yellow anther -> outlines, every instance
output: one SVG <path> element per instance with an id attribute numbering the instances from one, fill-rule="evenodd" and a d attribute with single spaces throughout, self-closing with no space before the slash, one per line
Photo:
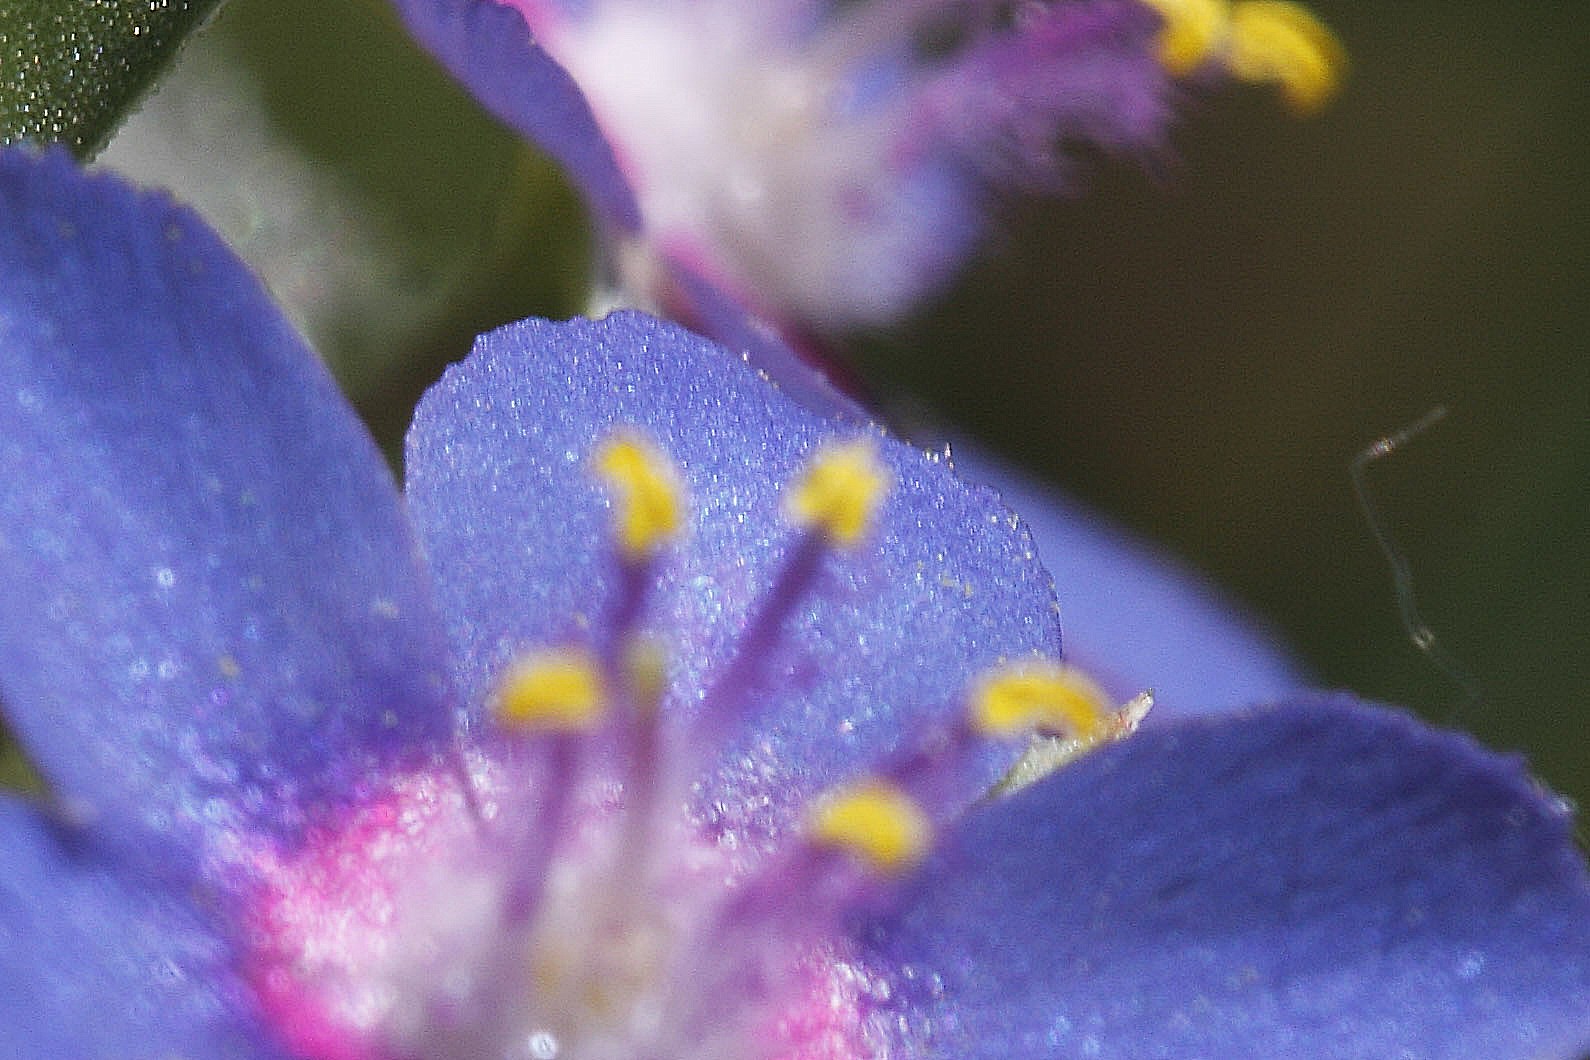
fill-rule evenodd
<path id="1" fill-rule="evenodd" d="M 868 781 L 825 796 L 814 806 L 807 824 L 809 838 L 815 843 L 844 850 L 879 872 L 896 873 L 909 868 L 921 860 L 931 844 L 932 827 L 923 811 L 909 796 L 895 787 L 881 781 Z"/>
<path id="2" fill-rule="evenodd" d="M 1234 76 L 1246 81 L 1276 84 L 1292 110 L 1304 114 L 1316 112 L 1335 95 L 1343 79 L 1347 65 L 1344 47 L 1329 29 L 1301 5 L 1281 0 L 1246 0 L 1233 6 L 1226 64 Z"/>
<path id="3" fill-rule="evenodd" d="M 626 557 L 636 560 L 646 559 L 679 533 L 682 524 L 683 490 L 678 474 L 668 458 L 647 441 L 634 434 L 621 434 L 606 441 L 598 451 L 594 462 L 595 470 L 614 491 L 616 503 L 615 532 L 620 549 Z"/>
<path id="4" fill-rule="evenodd" d="M 528 657 L 512 665 L 497 691 L 493 707 L 498 719 L 509 726 L 540 732 L 578 732 L 588 730 L 601 720 L 606 708 L 599 662 L 588 652 L 574 649 L 554 650 Z"/>
<path id="5" fill-rule="evenodd" d="M 1289 105 L 1299 113 L 1311 113 L 1321 108 L 1338 91 L 1346 69 L 1345 49 L 1327 27 L 1299 3 L 1280 0 L 1145 0 L 1164 20 L 1157 42 L 1160 62 L 1173 76 L 1186 76 L 1212 60 L 1225 67 L 1233 77 L 1244 81 L 1277 85 Z"/>
<path id="6" fill-rule="evenodd" d="M 1035 661 L 1002 666 L 987 675 L 973 692 L 970 709 L 973 726 L 985 734 L 1003 737 L 1033 732 L 1064 735 L 1090 742 L 1107 726 L 1110 716 L 1110 700 L 1101 687 L 1077 668 L 1053 662 Z"/>
<path id="7" fill-rule="evenodd" d="M 1160 63 L 1174 76 L 1184 76 L 1191 73 L 1214 55 L 1225 43 L 1230 19 L 1230 6 L 1227 0 L 1145 0 L 1162 16 L 1163 22 L 1157 41 Z"/>
<path id="8" fill-rule="evenodd" d="M 845 546 L 854 544 L 866 534 L 890 484 L 890 476 L 879 459 L 876 445 L 871 439 L 863 438 L 849 443 L 827 445 L 818 451 L 789 491 L 787 504 L 790 516 L 800 526 L 821 531 L 834 545 Z"/>

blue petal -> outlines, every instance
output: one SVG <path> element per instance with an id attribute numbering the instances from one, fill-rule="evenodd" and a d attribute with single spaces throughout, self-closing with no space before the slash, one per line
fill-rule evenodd
<path id="1" fill-rule="evenodd" d="M 593 209 L 605 220 L 633 232 L 642 224 L 633 192 L 582 91 L 567 72 L 536 43 L 521 14 L 497 0 L 395 0 L 410 31 L 463 83 L 491 113 L 536 143 L 560 163 L 585 194 Z"/>
<path id="2" fill-rule="evenodd" d="M 1178 714 L 1220 710 L 1274 700 L 1299 691 L 1310 682 L 1276 637 L 1205 580 L 1091 511 L 975 448 L 956 444 L 954 465 L 969 480 L 993 487 L 1029 525 L 1041 559 L 1055 579 L 1068 659 L 1088 670 L 1121 698 L 1152 688 L 1156 705 L 1148 723 L 1154 726 Z"/>
<path id="3" fill-rule="evenodd" d="M 967 819 L 912 886 L 898 918 L 873 923 L 866 934 L 880 959 L 895 968 L 909 1026 L 931 1027 L 926 1052 L 964 1057 L 1081 1056 L 1106 1058 L 1313 1057 L 1427 1060 L 1452 1057 L 1574 1058 L 1590 1045 L 1590 876 L 1571 839 L 1569 812 L 1534 785 L 1515 761 L 1486 752 L 1464 736 L 1436 731 L 1404 715 L 1361 706 L 1344 697 L 1320 697 L 1260 711 L 1181 720 L 1086 758 L 1019 795 Z"/>
<path id="4" fill-rule="evenodd" d="M 83 176 L 63 154 L 0 153 L 0 429 L 0 690 L 27 749 L 62 796 L 138 849 L 162 835 L 188 848 L 229 828 L 291 830 L 304 810 L 356 783 L 390 754 L 442 735 L 449 723 L 442 705 L 445 642 L 388 469 L 333 382 L 230 251 L 188 211 L 104 176 Z"/>
<path id="5" fill-rule="evenodd" d="M 798 406 L 729 352 L 673 325 L 628 312 L 597 322 L 525 322 L 488 335 L 421 402 L 408 443 L 408 496 L 464 668 L 461 682 L 477 703 L 516 651 L 587 636 L 616 598 L 619 571 L 609 541 L 607 500 L 586 467 L 598 443 L 619 427 L 639 428 L 678 462 L 692 496 L 693 518 L 684 543 L 662 564 L 648 623 L 672 640 L 674 708 L 690 710 L 723 666 L 752 608 L 767 594 L 795 536 L 781 518 L 780 491 L 822 438 L 857 434 Z M 703 809 L 724 827 L 760 834 L 775 829 L 809 793 L 920 734 L 924 721 L 958 704 L 969 681 L 998 657 L 1058 650 L 1058 634 L 1049 579 L 1032 557 L 1030 541 L 990 493 L 968 489 L 941 464 L 871 429 L 896 480 L 875 533 L 859 551 L 829 557 L 820 590 L 801 605 L 765 661 L 769 680 L 750 706 L 753 716 L 702 793 Z M 995 777 L 999 756 L 992 753 L 966 781 L 979 785 Z"/>
<path id="6" fill-rule="evenodd" d="M 203 1056 L 207 1060 L 260 1060 L 281 1055 L 266 1044 L 248 1013 L 248 993 L 229 966 L 230 946 L 180 899 L 111 871 L 81 836 L 59 829 L 13 799 L 0 797 L 0 1042 L 0 1055 L 20 1058 L 107 1059 Z"/>

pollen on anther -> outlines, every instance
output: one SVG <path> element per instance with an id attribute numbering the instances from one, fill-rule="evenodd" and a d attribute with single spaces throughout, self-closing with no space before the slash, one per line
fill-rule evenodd
<path id="1" fill-rule="evenodd" d="M 595 454 L 594 469 L 614 492 L 616 503 L 614 530 L 620 550 L 628 559 L 641 560 L 652 555 L 676 536 L 681 529 L 684 491 L 673 463 L 651 443 L 634 433 L 622 433 L 606 441 Z"/>
<path id="2" fill-rule="evenodd" d="M 1106 728 L 1111 717 L 1108 696 L 1100 686 L 1079 669 L 1055 662 L 1033 661 L 999 667 L 984 677 L 973 693 L 969 709 L 974 727 L 988 735 L 1004 737 L 1035 731 L 1050 734 L 1070 736 L 1089 741 Z"/>
<path id="3" fill-rule="evenodd" d="M 799 526 L 820 532 L 834 545 L 848 546 L 856 543 L 867 533 L 890 485 L 890 476 L 879 459 L 875 442 L 863 438 L 848 443 L 831 444 L 819 450 L 790 488 L 787 505 L 790 518 Z"/>
<path id="4" fill-rule="evenodd" d="M 881 781 L 866 781 L 825 796 L 812 808 L 807 825 L 808 837 L 813 843 L 846 851 L 879 872 L 895 873 L 915 865 L 929 849 L 933 830 L 925 813 L 909 796 L 897 788 Z"/>
<path id="5" fill-rule="evenodd" d="M 498 688 L 494 702 L 495 716 L 506 725 L 530 731 L 545 732 L 578 732 L 588 730 L 601 720 L 606 708 L 599 662 L 588 652 L 576 649 L 558 649 L 527 657 L 513 664 Z"/>

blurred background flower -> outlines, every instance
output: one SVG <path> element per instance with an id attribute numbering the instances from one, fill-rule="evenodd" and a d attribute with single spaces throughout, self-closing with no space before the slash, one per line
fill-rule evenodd
<path id="1" fill-rule="evenodd" d="M 1087 195 L 1072 201 L 1033 201 L 1000 220 L 994 243 L 952 292 L 902 327 L 853 337 L 847 352 L 865 385 L 899 410 L 956 425 L 1169 546 L 1244 597 L 1292 639 L 1324 682 L 1407 703 L 1436 720 L 1459 722 L 1495 746 L 1524 748 L 1551 785 L 1582 800 L 1590 791 L 1585 739 L 1590 577 L 1580 551 L 1590 529 L 1590 366 L 1581 353 L 1589 228 L 1576 175 L 1589 113 L 1573 4 L 1533 4 L 1530 11 L 1421 0 L 1370 7 L 1320 1 L 1312 7 L 1341 34 L 1354 60 L 1350 89 L 1318 120 L 1281 120 L 1269 92 L 1230 92 L 1199 102 L 1174 135 L 1171 162 L 1157 175 L 1105 157 L 1092 166 Z M 195 199 L 291 303 L 390 449 L 422 387 L 482 329 L 529 314 L 577 313 L 591 279 L 584 217 L 553 169 L 481 113 L 405 36 L 382 1 L 233 0 L 106 158 Z M 1484 690 L 1476 703 L 1414 649 L 1399 624 L 1389 576 L 1351 493 L 1347 466 L 1362 446 L 1440 403 L 1452 410 L 1442 425 L 1370 471 L 1376 499 L 1411 562 L 1424 616 Z M 314 270 L 318 254 L 351 252 L 361 267 Z M 212 199 L 219 167 L 231 167 L 234 201 Z M 217 128 L 214 106 L 239 116 Z"/>

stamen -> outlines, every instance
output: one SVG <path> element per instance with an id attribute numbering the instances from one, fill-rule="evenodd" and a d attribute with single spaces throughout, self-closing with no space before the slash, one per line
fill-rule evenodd
<path id="1" fill-rule="evenodd" d="M 614 544 L 620 562 L 618 585 L 603 636 L 596 647 L 609 677 L 616 680 L 624 661 L 617 656 L 627 649 L 653 584 L 653 569 L 660 552 L 681 530 L 685 500 L 681 479 L 672 460 L 636 429 L 620 429 L 600 446 L 592 458 L 593 469 L 615 493 Z"/>
<path id="2" fill-rule="evenodd" d="M 509 922 L 524 923 L 539 908 L 560 849 L 568 838 L 571 807 L 590 748 L 588 737 L 610 713 L 604 664 L 591 649 L 571 647 L 546 650 L 524 656 L 511 664 L 488 703 L 495 717 L 504 728 L 538 738 L 526 745 L 544 769 L 545 793 L 535 831 L 525 838 L 519 861 L 527 870 L 512 880 L 503 907 Z"/>
<path id="3" fill-rule="evenodd" d="M 1225 40 L 1231 16 L 1227 0 L 1144 0 L 1158 12 L 1165 22 L 1158 39 L 1160 63 L 1175 77 L 1189 75 L 1212 56 Z"/>
<path id="4" fill-rule="evenodd" d="M 624 643 L 621 660 L 623 677 L 630 701 L 640 718 L 654 717 L 667 686 L 667 654 L 661 643 L 654 637 L 632 636 Z"/>
<path id="5" fill-rule="evenodd" d="M 742 706 L 770 647 L 779 641 L 784 623 L 809 591 L 830 549 L 853 547 L 867 534 L 891 482 L 871 439 L 863 438 L 845 443 L 827 443 L 818 450 L 786 492 L 786 511 L 794 523 L 804 531 L 791 547 L 783 565 L 757 611 L 750 615 L 727 663 L 708 691 L 690 743 L 699 747 L 713 746 L 724 728 Z"/>
<path id="6" fill-rule="evenodd" d="M 827 445 L 818 451 L 788 494 L 787 507 L 791 519 L 799 526 L 820 533 L 833 547 L 853 546 L 868 532 L 890 484 L 889 475 L 879 460 L 875 442 L 864 438 L 847 443 Z"/>
<path id="7" fill-rule="evenodd" d="M 682 526 L 683 488 L 672 462 L 650 443 L 637 434 L 623 433 L 606 441 L 595 455 L 594 468 L 618 496 L 614 530 L 621 553 L 630 562 L 644 562 L 677 536 Z"/>
<path id="8" fill-rule="evenodd" d="M 987 735 L 1005 737 L 1034 730 L 1051 735 L 1068 735 L 1091 743 L 1109 725 L 1109 697 L 1099 685 L 1076 667 L 1045 661 L 1032 661 L 1001 666 L 985 676 L 971 698 L 970 710 L 973 726 Z"/>
<path id="9" fill-rule="evenodd" d="M 498 687 L 493 706 L 496 717 L 507 726 L 529 732 L 554 733 L 574 733 L 590 731 L 601 721 L 607 710 L 599 662 L 588 652 L 576 649 L 559 649 L 530 656 L 514 664 Z"/>
<path id="10" fill-rule="evenodd" d="M 1027 787 L 1065 766 L 1102 744 L 1117 741 L 1131 735 L 1149 712 L 1153 704 L 1152 694 L 1146 691 L 1134 697 L 1107 717 L 1103 726 L 1090 738 L 1071 736 L 1034 735 L 1030 740 L 1028 747 L 990 791 L 992 798 L 1008 795 Z"/>
<path id="11" fill-rule="evenodd" d="M 916 803 L 900 789 L 880 781 L 865 781 L 853 787 L 833 793 L 818 801 L 812 809 L 807 825 L 808 837 L 814 844 L 844 850 L 880 873 L 896 874 L 917 864 L 929 849 L 932 839 L 932 827 L 926 815 Z"/>
<path id="12" fill-rule="evenodd" d="M 1276 84 L 1288 104 L 1299 114 L 1314 113 L 1324 106 L 1338 91 L 1346 68 L 1345 49 L 1331 31 L 1302 6 L 1283 0 L 1245 0 L 1232 8 L 1229 51 L 1225 61 L 1233 75 L 1245 81 Z"/>
<path id="13" fill-rule="evenodd" d="M 657 638 L 633 635 L 623 645 L 620 661 L 622 682 L 633 717 L 627 728 L 628 746 L 624 809 L 628 838 L 619 851 L 620 869 L 630 878 L 638 878 L 652 852 L 648 837 L 656 826 L 665 801 L 659 798 L 664 756 L 660 704 L 667 688 L 667 655 Z"/>

